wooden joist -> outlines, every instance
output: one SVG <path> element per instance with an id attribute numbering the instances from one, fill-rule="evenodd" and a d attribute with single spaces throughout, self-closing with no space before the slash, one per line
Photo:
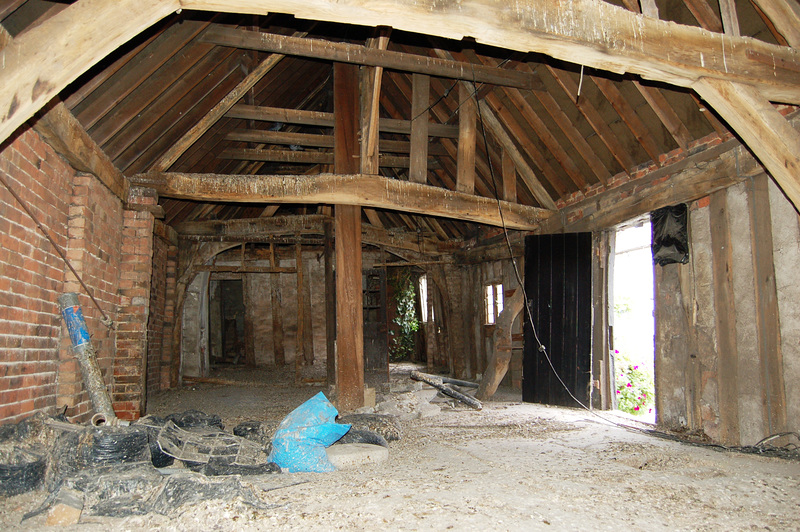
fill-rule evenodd
<path id="1" fill-rule="evenodd" d="M 427 185 L 374 176 L 323 174 L 315 176 L 295 175 L 291 176 L 243 175 L 233 176 L 209 174 L 149 173 L 131 177 L 132 183 L 156 189 L 161 196 L 202 201 L 231 201 L 245 203 L 297 203 L 347 205 L 357 205 L 464 220 L 501 227 L 503 222 L 498 211 L 498 202 L 493 199 L 465 194 Z M 551 215 L 552 211 L 501 201 L 505 223 L 510 229 L 533 229 L 543 219 Z"/>
<path id="2" fill-rule="evenodd" d="M 789 45 L 793 47 L 800 47 L 800 6 L 796 0 L 753 0 L 760 10 L 766 14 Z"/>
<path id="3" fill-rule="evenodd" d="M 253 161 L 276 162 L 304 164 L 333 164 L 334 153 L 315 151 L 301 151 L 269 149 L 230 148 L 223 151 L 217 156 L 222 159 L 231 159 Z M 380 154 L 378 161 L 379 167 L 409 168 L 410 158 L 408 157 Z M 439 168 L 434 159 L 428 162 L 429 168 Z"/>
<path id="4" fill-rule="evenodd" d="M 215 27 L 205 33 L 202 39 L 206 42 L 227 46 L 349 63 L 436 76 L 440 77 L 515 87 L 531 90 L 541 88 L 541 84 L 536 75 L 513 70 L 481 66 L 418 55 L 399 52 L 353 44 L 314 39 L 291 37 L 268 33 L 249 31 L 233 28 Z"/>
<path id="5" fill-rule="evenodd" d="M 253 106 L 242 104 L 237 104 L 225 115 L 233 118 L 322 127 L 333 127 L 334 123 L 333 113 L 325 112 Z M 396 119 L 380 118 L 380 132 L 388 133 L 411 134 L 412 126 L 411 121 Z M 458 127 L 453 125 L 430 123 L 428 127 L 428 134 L 433 137 L 458 138 Z"/>

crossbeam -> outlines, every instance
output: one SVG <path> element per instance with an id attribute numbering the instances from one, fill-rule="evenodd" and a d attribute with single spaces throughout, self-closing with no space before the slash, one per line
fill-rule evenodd
<path id="1" fill-rule="evenodd" d="M 160 196 L 199 201 L 214 201 L 248 203 L 272 203 L 355 205 L 457 219 L 495 226 L 505 226 L 510 229 L 531 230 L 554 212 L 543 209 L 461 193 L 437 187 L 405 181 L 361 174 L 277 175 L 266 176 L 169 173 L 154 172 L 132 176 L 131 183 L 156 189 Z"/>

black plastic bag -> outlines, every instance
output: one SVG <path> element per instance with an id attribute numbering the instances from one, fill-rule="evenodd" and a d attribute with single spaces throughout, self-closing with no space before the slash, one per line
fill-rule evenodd
<path id="1" fill-rule="evenodd" d="M 197 410 L 188 410 L 182 413 L 175 413 L 167 415 L 164 421 L 171 421 L 180 428 L 185 429 L 203 428 L 225 430 L 220 416 L 212 414 L 210 415 Z"/>
<path id="2" fill-rule="evenodd" d="M 39 487 L 44 480 L 46 469 L 46 460 L 43 456 L 26 449 L 17 447 L 8 452 L 0 453 L 0 496 L 13 496 L 31 491 Z"/>
<path id="3" fill-rule="evenodd" d="M 686 203 L 662 208 L 651 213 L 652 250 L 653 262 L 662 266 L 667 264 L 676 263 L 686 264 L 689 260 L 689 250 L 687 225 L 688 211 Z"/>
<path id="4" fill-rule="evenodd" d="M 154 467 L 161 468 L 171 466 L 174 462 L 174 458 L 163 452 L 157 441 L 158 435 L 166 420 L 157 416 L 149 415 L 137 420 L 136 425 L 144 426 L 148 435 L 148 441 L 152 463 Z"/>

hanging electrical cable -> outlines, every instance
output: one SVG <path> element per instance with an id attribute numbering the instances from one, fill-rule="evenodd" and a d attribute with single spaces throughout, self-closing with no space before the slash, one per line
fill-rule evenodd
<path id="1" fill-rule="evenodd" d="M 524 313 L 538 347 L 537 350 L 542 353 L 554 375 L 567 393 L 580 407 L 596 417 L 607 423 L 632 432 L 641 433 L 682 443 L 728 451 L 739 452 L 750 454 L 760 454 L 796 460 L 800 460 L 800 445 L 788 443 L 780 448 L 769 445 L 770 441 L 782 437 L 796 437 L 800 442 L 800 433 L 794 432 L 786 432 L 769 435 L 753 446 L 728 446 L 703 442 L 693 442 L 663 431 L 652 429 L 645 429 L 617 422 L 599 414 L 579 400 L 572 392 L 563 380 L 556 369 L 546 348 L 540 340 L 529 306 L 529 299 L 513 252 L 513 248 L 505 221 L 502 203 L 499 196 L 498 187 L 493 165 L 489 152 L 488 140 L 482 115 L 479 111 L 478 116 L 480 121 L 482 138 L 487 156 L 494 197 L 498 210 L 505 242 L 516 279 L 523 294 L 524 302 Z M 477 96 L 478 92 L 477 85 L 473 82 L 475 89 L 471 94 L 478 106 Z"/>
<path id="2" fill-rule="evenodd" d="M 4 175 L 0 171 L 0 181 L 28 215 L 50 243 L 66 265 L 76 278 L 99 311 L 102 317 L 101 322 L 107 327 L 113 329 L 113 323 L 101 307 L 81 277 L 71 264 L 63 252 L 45 228 L 22 199 L 13 189 L 9 184 Z"/>

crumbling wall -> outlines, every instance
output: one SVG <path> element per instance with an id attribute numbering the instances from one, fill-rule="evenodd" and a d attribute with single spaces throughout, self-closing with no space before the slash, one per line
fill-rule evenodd
<path id="1" fill-rule="evenodd" d="M 797 213 L 772 181 L 762 174 L 690 205 L 690 263 L 685 265 L 674 264 L 656 268 L 656 391 L 658 422 L 664 426 L 701 432 L 713 440 L 728 444 L 753 444 L 773 433 L 800 429 L 800 306 L 800 292 L 796 278 L 797 265 L 800 260 L 800 226 Z"/>

